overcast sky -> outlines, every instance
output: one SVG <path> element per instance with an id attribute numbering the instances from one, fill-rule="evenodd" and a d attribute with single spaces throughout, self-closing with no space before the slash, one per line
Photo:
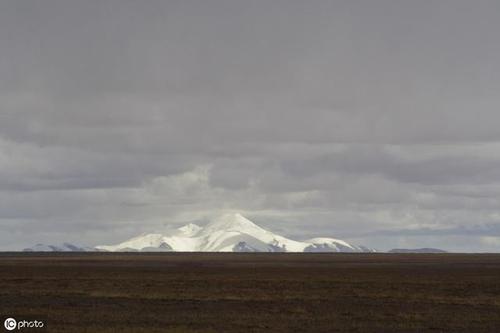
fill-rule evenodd
<path id="1" fill-rule="evenodd" d="M 457 251 L 500 251 L 500 1 L 386 1 L 198 0 L 160 1 L 138 0 L 34 1 L 0 1 L 0 250 L 17 249 L 37 243 L 71 242 L 87 245 L 118 242 L 137 234 L 206 219 L 226 211 L 238 211 L 269 230 L 297 239 L 328 235 L 383 250 L 398 247 L 437 247 Z"/>

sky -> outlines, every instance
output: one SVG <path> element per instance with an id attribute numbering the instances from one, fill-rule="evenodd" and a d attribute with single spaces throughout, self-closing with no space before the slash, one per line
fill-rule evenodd
<path id="1" fill-rule="evenodd" d="M 143 232 L 157 231 L 191 222 L 203 223 L 212 217 L 229 211 L 239 212 L 265 228 L 295 239 L 328 236 L 383 250 L 399 247 L 436 247 L 452 251 L 500 251 L 500 1 L 438 0 L 434 1 L 378 0 L 315 1 L 281 0 L 168 0 L 92 0 L 0 1 L 0 250 L 15 250 L 38 243 L 71 242 L 88 246 L 116 243 Z"/>

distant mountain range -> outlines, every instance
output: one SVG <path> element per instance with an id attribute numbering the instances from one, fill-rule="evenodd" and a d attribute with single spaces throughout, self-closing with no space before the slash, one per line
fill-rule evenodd
<path id="1" fill-rule="evenodd" d="M 419 248 L 415 249 L 393 249 L 387 252 L 392 253 L 447 253 L 447 251 L 435 248 Z"/>
<path id="2" fill-rule="evenodd" d="M 27 251 L 85 252 L 92 251 L 127 252 L 169 252 L 174 251 L 197 252 L 376 252 L 375 250 L 362 246 L 353 245 L 338 239 L 322 237 L 301 241 L 296 241 L 276 234 L 262 228 L 240 214 L 227 214 L 214 219 L 205 226 L 199 226 L 195 224 L 189 224 L 179 228 L 167 234 L 154 233 L 144 234 L 114 245 L 101 245 L 94 248 L 76 246 L 68 243 L 59 246 L 38 244 L 31 248 L 23 249 Z"/>
<path id="3" fill-rule="evenodd" d="M 91 252 L 100 251 L 96 248 L 88 247 L 82 247 L 78 246 L 68 243 L 64 243 L 60 245 L 53 245 L 37 244 L 31 248 L 27 248 L 23 249 L 23 251 L 28 252 Z"/>

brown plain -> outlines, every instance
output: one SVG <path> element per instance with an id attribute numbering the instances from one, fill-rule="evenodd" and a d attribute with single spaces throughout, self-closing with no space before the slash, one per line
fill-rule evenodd
<path id="1" fill-rule="evenodd" d="M 49 332 L 468 332 L 500 332 L 500 254 L 239 254 L 191 253 L 133 254 L 96 253 L 82 254 L 38 254 L 0 253 L 0 315 L 19 314 L 46 318 Z"/>

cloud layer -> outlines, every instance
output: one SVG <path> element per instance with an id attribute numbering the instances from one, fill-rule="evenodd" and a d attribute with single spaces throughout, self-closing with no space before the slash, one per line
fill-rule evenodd
<path id="1" fill-rule="evenodd" d="M 67 240 L 94 245 L 184 222 L 202 220 L 226 210 L 239 210 L 266 227 L 301 239 L 321 234 L 344 238 L 381 249 L 406 246 L 435 246 L 460 251 L 497 251 L 500 247 L 500 95 L 500 46 L 497 33 L 500 28 L 500 4 L 494 1 L 437 1 L 421 3 L 410 1 L 212 1 L 48 1 L 2 2 L 0 10 L 0 249 L 15 249 L 34 242 Z"/>

